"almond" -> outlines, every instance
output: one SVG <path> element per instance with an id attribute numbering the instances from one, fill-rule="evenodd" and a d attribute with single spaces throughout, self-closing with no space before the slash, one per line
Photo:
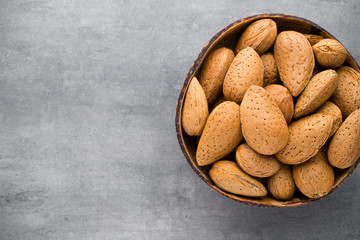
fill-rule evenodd
<path id="1" fill-rule="evenodd" d="M 326 68 L 336 68 L 341 66 L 345 61 L 348 55 L 348 54 L 345 48 L 343 47 L 341 43 L 334 39 L 324 39 L 312 46 L 317 62 L 323 67 Z"/>
<path id="2" fill-rule="evenodd" d="M 297 96 L 301 93 L 308 83 L 312 74 L 314 68 L 315 62 L 313 52 L 311 46 L 309 42 L 303 34 L 293 31 L 282 31 L 278 36 L 275 42 L 274 47 L 274 54 L 276 63 L 278 67 L 280 78 L 281 80 L 288 89 L 293 96 Z"/>
<path id="3" fill-rule="evenodd" d="M 316 154 L 316 155 L 306 162 L 293 167 L 293 175 L 295 183 L 299 190 L 306 196 L 310 198 L 318 198 L 327 195 L 331 190 L 334 185 L 334 178 L 335 180 L 334 172 L 332 168 L 329 164 L 326 158 L 326 151 L 323 149 Z"/>
<path id="4" fill-rule="evenodd" d="M 252 23 L 245 29 L 240 38 L 235 49 L 235 53 L 239 52 L 247 47 L 251 47 L 260 55 L 268 50 L 273 44 L 276 38 L 277 34 L 277 25 L 273 20 L 269 19 L 262 19 L 256 21 Z"/>
<path id="5" fill-rule="evenodd" d="M 228 192 L 245 196 L 254 197 L 261 197 L 267 194 L 266 188 L 260 182 L 253 178 L 249 176 L 241 170 L 237 164 L 233 162 L 225 160 L 222 160 L 215 163 L 212 167 L 209 172 L 210 177 L 215 184 L 220 188 Z"/>
<path id="6" fill-rule="evenodd" d="M 209 114 L 208 110 L 208 106 L 205 94 L 203 90 L 196 77 L 193 77 L 189 85 L 185 98 L 182 113 L 182 125 L 186 133 L 191 136 L 200 136 L 203 130 L 206 121 Z"/>
<path id="7" fill-rule="evenodd" d="M 295 108 L 294 118 L 298 118 L 306 115 L 313 112 L 317 109 L 329 99 L 335 90 L 337 86 L 338 82 L 338 77 L 337 73 L 333 70 L 329 69 L 321 72 L 317 74 L 311 79 L 306 87 L 299 97 L 296 103 Z"/>
<path id="8" fill-rule="evenodd" d="M 277 83 L 279 76 L 278 77 L 278 72 L 274 56 L 272 52 L 271 52 L 261 55 L 261 58 L 264 65 L 264 87 L 268 85 Z"/>
<path id="9" fill-rule="evenodd" d="M 317 113 L 301 119 L 294 122 L 289 125 L 289 140 L 286 146 L 281 151 L 276 154 L 276 158 L 281 162 L 288 164 L 298 164 L 302 163 L 306 161 L 316 154 L 320 148 L 324 145 L 328 138 L 330 134 L 333 122 L 333 117 L 329 115 L 325 114 Z"/>
<path id="10" fill-rule="evenodd" d="M 324 39 L 324 37 L 319 35 L 311 34 L 303 34 L 307 39 L 309 42 L 311 46 L 315 45 L 315 44 Z"/>
<path id="11" fill-rule="evenodd" d="M 222 47 L 212 52 L 205 60 L 202 66 L 201 71 L 199 75 L 199 82 L 203 88 L 209 105 L 214 102 L 215 99 L 219 97 L 222 92 L 222 86 L 224 78 L 229 67 L 235 56 L 232 50 L 224 47 Z"/>
<path id="12" fill-rule="evenodd" d="M 289 165 L 286 165 L 282 164 L 279 171 L 277 172 L 272 176 L 268 178 L 267 184 L 269 192 L 277 199 L 280 200 L 287 200 L 291 199 L 294 195 L 296 188 L 295 183 L 293 179 L 291 168 Z"/>
<path id="13" fill-rule="evenodd" d="M 342 123 L 342 115 L 341 111 L 336 105 L 329 101 L 325 102 L 321 107 L 321 108 L 318 109 L 316 113 L 319 113 L 328 114 L 332 116 L 333 116 L 333 124 L 330 136 L 334 135 L 337 130 L 338 130 Z"/>
<path id="14" fill-rule="evenodd" d="M 200 138 L 196 153 L 196 159 L 199 166 L 204 166 L 212 163 L 228 155 L 240 142 L 243 137 L 241 132 L 240 117 L 240 106 L 233 102 L 227 101 L 217 106 L 210 114 L 207 120 L 204 128 L 203 133 Z"/>
<path id="15" fill-rule="evenodd" d="M 234 101 L 240 104 L 247 89 L 252 85 L 263 86 L 264 68 L 262 61 L 258 54 L 250 47 L 248 47 L 243 50 L 237 54 L 230 66 L 228 71 L 225 77 L 223 85 L 223 93 L 226 99 L 229 100 Z"/>
<path id="16" fill-rule="evenodd" d="M 351 166 L 359 159 L 360 155 L 360 109 L 350 114 L 343 123 L 333 137 L 329 145 L 328 153 L 328 157 L 330 164 L 338 168 L 343 169 L 347 168 Z"/>
<path id="17" fill-rule="evenodd" d="M 360 73 L 354 69 L 346 66 L 342 66 L 336 70 L 338 77 L 338 86 L 335 90 L 331 100 L 335 104 L 339 107 L 342 113 L 345 118 L 351 114 L 354 110 L 360 109 Z"/>
<path id="18" fill-rule="evenodd" d="M 275 101 L 271 98 L 269 93 L 261 87 L 254 85 L 252 85 L 246 92 L 240 108 L 241 112 L 242 131 L 248 145 L 257 152 L 264 155 L 271 155 L 276 153 L 282 149 L 287 144 L 288 138 L 288 128 L 284 116 Z"/>
<path id="19" fill-rule="evenodd" d="M 255 177 L 260 177 L 260 178 L 272 176 L 274 174 L 280 169 L 280 164 L 278 160 L 274 156 L 270 156 L 262 155 L 256 152 L 247 145 L 249 144 L 244 143 L 239 146 L 236 152 L 236 161 L 242 170 L 248 174 Z"/>
<path id="20" fill-rule="evenodd" d="M 275 100 L 276 103 L 280 109 L 284 116 L 287 123 L 288 124 L 290 123 L 294 113 L 294 104 L 292 96 L 286 87 L 277 84 L 273 84 L 264 88 L 270 95 L 273 100 Z"/>

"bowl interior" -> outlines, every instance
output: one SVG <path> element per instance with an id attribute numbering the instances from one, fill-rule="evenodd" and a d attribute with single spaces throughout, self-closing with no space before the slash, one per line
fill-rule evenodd
<path id="1" fill-rule="evenodd" d="M 234 49 L 239 38 L 244 29 L 251 23 L 259 19 L 266 18 L 272 18 L 277 24 L 278 32 L 286 30 L 294 30 L 303 33 L 317 34 L 327 38 L 331 38 L 336 39 L 331 34 L 316 24 L 308 20 L 293 16 L 281 14 L 262 14 L 241 19 L 229 25 L 216 34 L 204 47 L 193 64 L 188 73 L 181 90 L 176 109 L 176 127 L 178 139 L 182 150 L 187 160 L 193 169 L 203 181 L 216 191 L 232 199 L 249 205 L 261 207 L 286 207 L 303 205 L 320 199 L 310 199 L 297 192 L 292 200 L 286 201 L 279 201 L 273 198 L 270 194 L 261 198 L 253 198 L 236 195 L 226 192 L 218 188 L 211 180 L 208 173 L 212 165 L 202 167 L 197 165 L 195 157 L 198 139 L 187 135 L 183 130 L 181 123 L 182 108 L 187 88 L 192 77 L 197 76 L 204 60 L 210 52 L 220 47 L 225 47 Z M 351 167 L 344 170 L 335 169 L 335 185 L 330 193 L 337 189 L 354 170 L 360 159 Z M 350 54 L 345 63 L 359 71 L 359 66 Z M 223 159 L 235 160 L 233 152 L 227 157 Z"/>

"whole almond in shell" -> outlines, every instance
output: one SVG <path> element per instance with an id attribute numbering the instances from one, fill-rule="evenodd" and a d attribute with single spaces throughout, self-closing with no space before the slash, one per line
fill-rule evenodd
<path id="1" fill-rule="evenodd" d="M 252 85 L 263 86 L 264 68 L 262 61 L 258 54 L 250 47 L 247 47 L 237 54 L 230 66 L 224 80 L 223 85 L 223 94 L 227 100 L 234 101 L 240 104 L 247 89 Z"/>
<path id="2" fill-rule="evenodd" d="M 333 124 L 332 129 L 330 135 L 330 137 L 334 135 L 337 130 L 338 130 L 342 123 L 342 114 L 340 109 L 333 103 L 329 101 L 326 102 L 315 112 L 318 113 L 328 114 L 332 116 L 333 116 Z"/>
<path id="3" fill-rule="evenodd" d="M 207 100 L 204 91 L 195 76 L 191 81 L 186 94 L 183 107 L 182 114 L 182 125 L 186 133 L 191 136 L 200 136 L 202 132 L 209 114 Z"/>
<path id="4" fill-rule="evenodd" d="M 343 169 L 347 168 L 351 166 L 359 159 L 360 155 L 360 109 L 355 111 L 349 116 L 345 120 L 333 137 L 329 145 L 328 152 L 328 158 L 331 165 L 338 168 Z"/>
<path id="5" fill-rule="evenodd" d="M 278 72 L 274 56 L 272 52 L 270 52 L 260 56 L 264 65 L 264 83 L 263 85 L 264 87 L 268 85 L 277 83 L 279 78 Z"/>
<path id="6" fill-rule="evenodd" d="M 276 103 L 271 97 L 269 93 L 261 87 L 253 85 L 247 90 L 240 108 L 241 110 L 241 115 L 242 131 L 248 145 L 257 152 L 264 155 L 272 155 L 276 153 L 286 146 L 288 139 L 289 132 L 288 131 L 288 127 L 284 116 Z"/>
<path id="7" fill-rule="evenodd" d="M 282 164 L 279 171 L 274 174 L 273 176 L 269 177 L 267 183 L 268 189 L 272 196 L 279 200 L 287 200 L 291 199 L 294 195 L 296 188 L 295 183 L 293 179 L 291 168 L 289 165 L 286 165 Z"/>
<path id="8" fill-rule="evenodd" d="M 360 109 L 360 73 L 354 69 L 350 67 L 346 66 L 342 66 L 336 70 L 338 77 L 338 85 L 334 92 L 333 97 L 332 95 L 331 101 L 339 107 L 342 113 L 345 118 L 351 114 L 354 110 Z"/>
<path id="9" fill-rule="evenodd" d="M 240 107 L 234 102 L 226 101 L 217 106 L 211 113 L 208 118 L 205 125 L 203 132 L 200 138 L 196 153 L 196 160 L 199 166 L 204 166 L 212 163 L 228 155 L 240 142 L 243 137 L 241 132 L 240 117 Z"/>
<path id="10" fill-rule="evenodd" d="M 240 145 L 236 151 L 236 161 L 242 170 L 248 174 L 252 176 L 262 178 L 271 176 L 275 174 L 280 168 L 280 164 L 278 160 L 274 156 L 270 156 L 262 155 L 256 152 L 248 146 L 249 145 L 245 143 Z"/>
<path id="11" fill-rule="evenodd" d="M 345 61 L 348 55 L 348 54 L 345 48 L 343 47 L 341 43 L 334 39 L 324 39 L 312 46 L 317 62 L 323 67 L 326 68 L 336 68 L 341 66 Z"/>
<path id="12" fill-rule="evenodd" d="M 199 75 L 199 82 L 203 88 L 209 105 L 211 105 L 214 101 L 217 98 L 221 95 L 222 91 L 222 86 L 224 78 L 229 67 L 235 56 L 232 50 L 224 47 L 222 47 L 212 52 L 205 60 L 202 66 L 201 71 Z"/>
<path id="13" fill-rule="evenodd" d="M 321 72 L 317 74 L 311 79 L 306 87 L 299 97 L 296 103 L 295 108 L 294 118 L 298 118 L 309 114 L 316 110 L 329 99 L 335 90 L 338 84 L 338 77 L 337 73 L 333 70 L 329 69 Z"/>
<path id="14" fill-rule="evenodd" d="M 235 49 L 236 54 L 247 47 L 251 47 L 260 55 L 268 50 L 273 44 L 276 38 L 277 34 L 277 25 L 273 20 L 269 19 L 262 19 L 256 21 L 252 23 L 245 29 L 240 38 Z"/>
<path id="15" fill-rule="evenodd" d="M 249 176 L 241 170 L 237 164 L 233 162 L 225 160 L 222 160 L 215 163 L 212 167 L 209 172 L 210 177 L 215 184 L 220 188 L 228 192 L 235 194 L 252 197 L 261 197 L 266 195 L 267 191 L 263 184 L 257 180 Z"/>
<path id="16" fill-rule="evenodd" d="M 307 39 L 309 42 L 311 46 L 315 45 L 315 44 L 324 39 L 324 37 L 319 35 L 311 34 L 303 34 Z"/>
<path id="17" fill-rule="evenodd" d="M 311 46 L 309 42 L 303 34 L 293 31 L 282 31 L 278 36 L 275 42 L 274 47 L 274 54 L 276 63 L 278 67 L 280 78 L 281 80 L 288 89 L 293 96 L 297 96 L 301 93 L 308 83 L 312 74 L 314 68 L 315 62 L 313 52 Z"/>
<path id="18" fill-rule="evenodd" d="M 277 84 L 273 84 L 264 88 L 270 95 L 273 100 L 275 100 L 276 103 L 280 109 L 284 116 L 287 123 L 288 124 L 290 123 L 294 113 L 294 104 L 292 96 L 286 87 Z"/>
<path id="19" fill-rule="evenodd" d="M 281 162 L 293 165 L 302 163 L 313 157 L 326 142 L 330 134 L 332 128 L 333 122 L 333 117 L 327 114 L 317 113 L 301 119 L 294 122 L 289 125 L 289 140 L 286 146 L 281 151 L 276 154 L 276 158 Z"/>
<path id="20" fill-rule="evenodd" d="M 331 190 L 334 185 L 335 178 L 333 169 L 328 162 L 326 158 L 326 151 L 322 148 L 316 155 L 306 162 L 295 166 L 293 166 L 293 175 L 295 183 L 299 190 L 306 196 L 310 198 L 318 198 L 327 195 Z"/>

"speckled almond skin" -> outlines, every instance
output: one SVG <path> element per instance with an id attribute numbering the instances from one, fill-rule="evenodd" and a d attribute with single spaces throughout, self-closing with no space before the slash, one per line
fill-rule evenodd
<path id="1" fill-rule="evenodd" d="M 199 166 L 204 166 L 212 163 L 228 155 L 239 144 L 243 137 L 241 132 L 240 115 L 240 107 L 234 102 L 226 101 L 217 106 L 210 114 L 204 128 L 203 133 L 200 138 L 196 153 L 196 160 Z"/>
<path id="2" fill-rule="evenodd" d="M 296 103 L 295 107 L 294 118 L 298 118 L 309 114 L 316 110 L 329 99 L 335 90 L 338 84 L 338 76 L 336 71 L 330 69 L 321 72 L 317 74 L 311 79 L 306 87 L 299 97 Z"/>
<path id="3" fill-rule="evenodd" d="M 270 84 L 274 84 L 278 82 L 279 78 L 278 72 L 274 56 L 272 52 L 270 52 L 260 56 L 264 65 L 264 83 L 263 85 L 264 87 L 270 85 Z"/>
<path id="4" fill-rule="evenodd" d="M 252 85 L 246 92 L 245 96 L 241 105 L 241 113 L 242 131 L 248 145 L 257 152 L 264 155 L 272 155 L 276 153 L 286 146 L 289 134 L 287 124 L 284 116 L 275 101 L 271 98 L 269 93 L 261 87 L 254 85 Z"/>
<path id="5" fill-rule="evenodd" d="M 275 174 L 280 168 L 280 163 L 274 156 L 270 156 L 262 155 L 250 148 L 248 144 L 245 143 L 240 145 L 236 151 L 235 158 L 236 156 L 236 161 L 242 170 L 251 176 L 258 177 L 262 178 L 271 176 Z"/>
<path id="6" fill-rule="evenodd" d="M 277 172 L 272 176 L 268 178 L 267 183 L 268 189 L 272 196 L 279 200 L 288 200 L 292 198 L 294 196 L 296 188 L 294 180 L 293 179 L 291 166 L 282 164 L 278 172 Z"/>
<path id="7" fill-rule="evenodd" d="M 276 102 L 284 116 L 287 123 L 288 124 L 290 123 L 294 113 L 294 104 L 292 96 L 286 87 L 277 84 L 273 84 L 264 88 L 270 95 L 272 99 Z"/>
<path id="8" fill-rule="evenodd" d="M 333 137 L 329 145 L 328 152 L 328 158 L 331 165 L 338 168 L 343 169 L 347 168 L 351 166 L 359 159 L 360 155 L 360 109 L 355 111 L 349 116 L 345 120 Z"/>
<path id="9" fill-rule="evenodd" d="M 280 78 L 283 83 L 289 90 L 292 95 L 296 97 L 301 93 L 308 83 L 312 75 L 315 63 L 313 52 L 311 46 L 309 42 L 303 34 L 293 31 L 282 31 L 278 36 L 275 42 L 274 47 L 274 54 L 276 63 L 278 67 Z"/>
<path id="10" fill-rule="evenodd" d="M 249 176 L 241 170 L 237 164 L 233 162 L 225 160 L 222 160 L 215 163 L 212 167 L 209 172 L 210 177 L 215 184 L 220 188 L 228 192 L 235 194 L 252 197 L 261 197 L 266 195 L 267 191 L 263 184 L 257 180 Z"/>
<path id="11" fill-rule="evenodd" d="M 240 104 L 247 89 L 252 85 L 263 86 L 264 66 L 260 57 L 251 47 L 248 47 L 243 50 L 237 54 L 230 66 L 224 80 L 223 85 L 223 93 L 226 99 L 230 101 L 234 101 Z"/>
<path id="12" fill-rule="evenodd" d="M 203 88 L 209 105 L 211 105 L 214 101 L 217 98 L 221 95 L 222 91 L 222 86 L 224 78 L 229 67 L 235 56 L 232 50 L 224 47 L 222 47 L 212 52 L 205 60 L 202 66 L 199 76 L 199 82 Z"/>
<path id="13" fill-rule="evenodd" d="M 200 136 L 202 132 L 209 114 L 207 100 L 204 91 L 195 76 L 191 81 L 187 91 L 186 96 L 184 102 L 182 114 L 182 126 L 187 134 L 191 136 Z"/>
<path id="14" fill-rule="evenodd" d="M 334 39 L 324 39 L 312 46 L 315 56 L 316 60 L 322 67 L 327 68 L 336 68 L 341 66 L 345 61 L 348 55 L 348 54 L 345 48 L 343 47 L 341 43 Z"/>
<path id="15" fill-rule="evenodd" d="M 328 138 L 330 134 L 332 127 L 333 121 L 333 117 L 327 114 L 318 113 L 306 117 L 301 119 L 294 122 L 289 125 L 289 140 L 286 146 L 281 151 L 276 154 L 276 158 L 281 162 L 287 164 L 291 164 L 291 165 L 303 163 L 312 157 L 317 154 L 318 150 L 324 145 Z"/>
<path id="16" fill-rule="evenodd" d="M 338 77 L 338 85 L 333 94 L 331 101 L 339 107 L 345 119 L 348 116 L 354 111 L 360 108 L 360 73 L 354 69 L 350 67 L 346 66 L 342 66 L 336 70 Z"/>
<path id="17" fill-rule="evenodd" d="M 338 130 L 342 123 L 342 114 L 340 109 L 333 103 L 329 101 L 326 101 L 316 112 L 316 113 L 331 114 L 329 115 L 333 116 L 333 125 L 331 130 L 330 137 L 334 135 L 337 130 Z"/>
<path id="18" fill-rule="evenodd" d="M 315 45 L 315 44 L 324 39 L 324 37 L 319 35 L 311 34 L 303 34 L 307 39 L 309 42 L 311 46 Z"/>
<path id="19" fill-rule="evenodd" d="M 306 196 L 310 198 L 318 198 L 327 195 L 331 190 L 334 185 L 334 178 L 335 180 L 334 172 L 332 168 L 328 162 L 326 158 L 326 151 L 322 148 L 316 155 L 306 162 L 295 166 L 293 166 L 293 175 L 295 183 L 299 190 Z"/>
<path id="20" fill-rule="evenodd" d="M 277 26 L 274 20 L 268 19 L 262 19 L 256 21 L 252 23 L 245 29 L 240 38 L 235 49 L 236 54 L 247 47 L 251 47 L 260 55 L 267 51 L 273 44 L 276 38 L 277 34 Z"/>

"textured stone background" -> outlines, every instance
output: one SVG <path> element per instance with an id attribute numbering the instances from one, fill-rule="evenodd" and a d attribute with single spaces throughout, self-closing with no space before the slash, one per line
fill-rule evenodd
<path id="1" fill-rule="evenodd" d="M 334 34 L 360 62 L 359 25 L 360 9 L 356 0 L 348 1 L 333 0 L 292 2 L 279 0 L 265 1 L 254 0 L 248 1 L 223 0 L 201 1 L 187 0 L 181 1 L 151 0 L 147 1 L 113 0 L 49 0 L 15 1 L 0 0 L 0 239 L 153 239 L 360 239 L 360 207 L 359 168 L 338 191 L 317 203 L 302 207 L 287 209 L 262 209 L 245 206 L 221 196 L 204 184 L 190 168 L 178 146 L 174 125 L 175 106 L 181 85 L 192 62 L 208 40 L 223 27 L 240 18 L 258 13 L 277 12 L 292 14 L 310 19 Z"/>

